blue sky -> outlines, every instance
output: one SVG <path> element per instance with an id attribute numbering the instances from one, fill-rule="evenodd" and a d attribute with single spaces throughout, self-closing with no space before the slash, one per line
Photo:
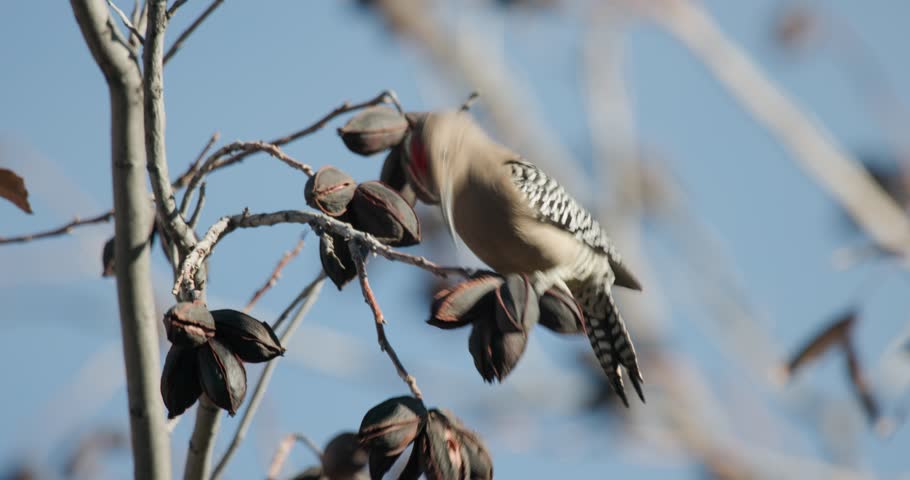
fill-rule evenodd
<path id="1" fill-rule="evenodd" d="M 758 126 L 677 43 L 648 24 L 637 24 L 627 37 L 626 78 L 634 92 L 636 127 L 643 143 L 661 154 L 681 182 L 695 211 L 720 239 L 761 318 L 759 327 L 782 353 L 794 349 L 824 321 L 855 302 L 857 290 L 888 269 L 878 264 L 840 272 L 831 262 L 834 251 L 852 241 L 841 233 L 834 204 L 767 133 Z M 420 51 L 389 36 L 380 23 L 345 2 L 225 2 L 166 68 L 168 154 L 172 173 L 181 172 L 216 129 L 223 141 L 265 139 L 302 128 L 344 100 L 360 101 L 392 87 L 410 110 L 455 104 L 468 92 L 450 91 Z M 113 281 L 101 278 L 100 251 L 113 226 L 83 228 L 69 237 L 0 248 L 0 303 L 4 310 L 0 352 L 7 394 L 0 401 L 0 466 L 25 458 L 38 463 L 61 462 L 78 436 L 102 425 L 127 427 L 118 345 L 119 329 Z M 427 278 L 410 268 L 378 260 L 371 263 L 377 294 L 389 320 L 388 336 L 420 382 L 430 404 L 451 408 L 488 440 L 500 478 L 600 475 L 607 471 L 629 478 L 695 478 L 695 465 L 670 453 L 648 454 L 650 447 L 596 416 L 576 410 L 590 387 L 573 358 L 585 343 L 535 332 L 527 356 L 504 386 L 485 386 L 474 370 L 466 348 L 467 332 L 440 332 L 423 325 L 427 308 L 420 294 Z M 8 2 L 0 22 L 0 164 L 24 175 L 31 193 L 32 217 L 0 202 L 1 235 L 22 234 L 102 211 L 111 205 L 106 86 L 88 53 L 68 6 L 55 2 Z M 376 346 L 370 315 L 355 288 L 338 292 L 330 285 L 289 348 L 251 432 L 228 471 L 229 479 L 262 476 L 279 436 L 301 430 L 321 443 L 340 430 L 356 428 L 369 406 L 407 391 Z M 906 428 L 887 441 L 866 432 L 842 379 L 840 362 L 829 358 L 784 392 L 747 385 L 731 350 L 700 307 L 673 293 L 698 280 L 673 274 L 676 246 L 649 235 L 645 245 L 669 302 L 663 322 L 674 350 L 690 357 L 720 397 L 735 402 L 740 393 L 755 394 L 802 436 L 772 444 L 741 420 L 734 421 L 736 436 L 798 455 L 829 456 L 816 440 L 817 416 L 842 416 L 843 438 L 857 438 L 855 466 L 892 477 L 905 470 Z M 704 2 L 724 30 L 747 49 L 772 78 L 848 148 L 884 146 L 887 139 L 845 73 L 836 48 L 793 62 L 772 47 L 768 32 L 778 1 Z M 510 67 L 530 86 L 537 109 L 579 159 L 591 156 L 576 63 L 581 24 L 576 18 L 522 13 L 509 17 L 473 4 L 460 15 L 483 27 L 503 51 Z M 211 264 L 210 306 L 241 308 L 281 254 L 295 244 L 300 228 L 281 226 L 235 233 L 217 248 Z M 201 226 L 247 207 L 256 212 L 303 207 L 303 177 L 267 158 L 258 156 L 212 176 Z M 866 44 L 906 104 L 910 67 L 904 60 L 910 4 L 901 1 L 857 2 L 816 2 L 847 23 Z M 903 335 L 910 298 L 905 273 L 889 274 L 862 302 L 863 320 L 857 333 L 862 360 L 873 370 L 872 383 L 889 391 L 884 407 L 893 408 L 900 386 L 879 373 L 893 343 Z M 331 129 L 287 146 L 289 155 L 315 166 L 334 164 L 363 181 L 377 176 L 382 157 L 361 158 L 347 152 Z M 254 312 L 269 321 L 320 268 L 313 241 Z M 169 306 L 169 269 L 156 252 L 155 275 L 160 308 Z M 180 472 L 191 422 L 180 422 L 172 449 Z M 190 1 L 173 23 L 171 39 L 205 4 Z M 106 465 L 108 478 L 120 478 L 129 468 L 122 455 Z M 222 452 L 237 419 L 225 419 L 216 452 Z M 314 461 L 300 448 L 289 461 L 296 469 Z M 751 402 L 728 408 L 748 419 Z"/>

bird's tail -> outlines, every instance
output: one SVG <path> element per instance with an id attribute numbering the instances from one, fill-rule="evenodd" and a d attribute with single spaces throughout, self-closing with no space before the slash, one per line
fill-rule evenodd
<path id="1" fill-rule="evenodd" d="M 635 390 L 641 400 L 645 401 L 642 389 L 643 378 L 640 372 L 634 347 L 621 315 L 612 296 L 609 285 L 595 285 L 579 299 L 586 315 L 586 332 L 596 356 L 610 382 L 612 388 L 628 408 L 629 403 L 624 389 L 621 368 L 624 367 Z"/>

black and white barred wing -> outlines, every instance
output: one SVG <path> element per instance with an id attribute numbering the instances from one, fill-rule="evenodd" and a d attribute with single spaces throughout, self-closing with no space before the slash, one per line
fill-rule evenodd
<path id="1" fill-rule="evenodd" d="M 540 220 L 550 223 L 574 235 L 577 239 L 596 251 L 602 252 L 607 255 L 615 276 L 615 284 L 621 286 L 641 291 L 641 285 L 632 272 L 622 263 L 622 259 L 609 238 L 600 225 L 586 209 L 582 206 L 559 184 L 536 166 L 528 162 L 520 160 L 513 160 L 508 162 L 511 172 L 511 178 L 516 187 L 523 193 L 531 208 L 538 213 Z"/>

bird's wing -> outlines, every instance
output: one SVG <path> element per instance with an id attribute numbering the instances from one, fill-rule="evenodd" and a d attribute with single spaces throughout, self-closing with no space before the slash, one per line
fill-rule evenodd
<path id="1" fill-rule="evenodd" d="M 574 235 L 577 239 L 596 251 L 606 254 L 616 277 L 614 284 L 632 289 L 641 290 L 641 285 L 635 276 L 623 263 L 621 257 L 610 239 L 597 220 L 557 182 L 533 164 L 523 160 L 509 160 L 507 163 L 511 170 L 511 179 L 513 183 L 523 195 L 530 208 L 537 213 L 539 220 L 552 224 Z"/>

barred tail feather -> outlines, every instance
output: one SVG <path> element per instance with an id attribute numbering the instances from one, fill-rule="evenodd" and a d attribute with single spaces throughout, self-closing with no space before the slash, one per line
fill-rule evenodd
<path id="1" fill-rule="evenodd" d="M 589 308 L 585 304 L 587 327 L 586 332 L 595 354 L 610 382 L 612 388 L 627 408 L 629 404 L 624 388 L 621 372 L 621 367 L 625 368 L 632 384 L 640 399 L 645 403 L 645 399 L 641 386 L 643 379 L 638 366 L 635 350 L 623 320 L 608 287 L 599 289 L 593 304 L 600 308 Z"/>

